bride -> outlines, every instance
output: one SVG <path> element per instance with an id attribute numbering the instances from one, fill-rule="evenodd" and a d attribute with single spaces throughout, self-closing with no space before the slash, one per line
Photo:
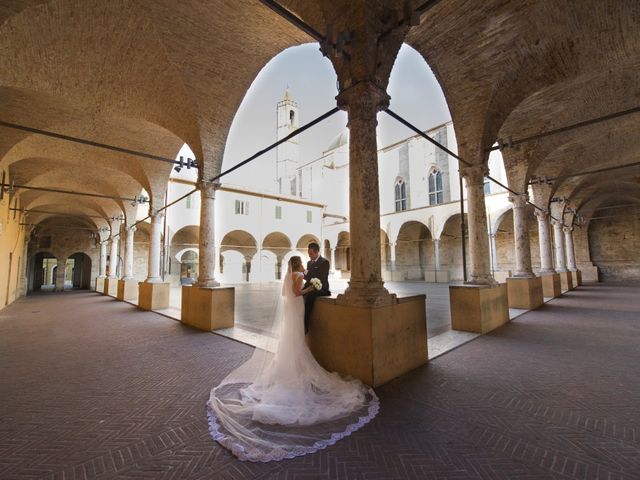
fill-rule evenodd
<path id="1" fill-rule="evenodd" d="M 283 283 L 282 298 L 275 316 L 274 332 L 278 332 L 265 348 L 256 348 L 252 358 L 232 372 L 217 386 L 213 388 L 207 405 L 210 431 L 213 438 L 242 460 L 265 462 L 300 456 L 322 449 L 349 435 L 376 416 L 379 406 L 378 399 L 373 390 L 354 379 L 344 379 L 337 374 L 328 372 L 319 365 L 305 344 L 303 295 L 315 287 L 302 288 L 304 268 L 300 256 L 293 256 L 289 262 L 289 267 Z"/>

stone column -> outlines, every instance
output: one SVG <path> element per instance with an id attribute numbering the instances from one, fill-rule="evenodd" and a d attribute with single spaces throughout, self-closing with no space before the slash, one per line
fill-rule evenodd
<path id="1" fill-rule="evenodd" d="M 440 271 L 440 239 L 435 239 L 433 240 L 434 246 L 434 257 L 435 269 L 436 271 Z"/>
<path id="2" fill-rule="evenodd" d="M 60 292 L 64 290 L 65 274 L 66 262 L 66 258 L 57 258 L 57 265 L 55 279 L 55 291 Z"/>
<path id="3" fill-rule="evenodd" d="M 561 222 L 552 219 L 552 223 L 554 231 L 554 243 L 556 255 L 556 267 L 555 269 L 558 273 L 567 271 L 566 266 L 566 262 L 565 255 L 563 234 L 562 230 L 563 226 Z"/>
<path id="4" fill-rule="evenodd" d="M 244 257 L 245 263 L 245 278 L 243 278 L 243 281 L 249 282 L 250 280 L 251 268 L 252 262 L 252 258 L 247 256 Z"/>
<path id="5" fill-rule="evenodd" d="M 331 272 L 335 272 L 336 270 L 335 256 L 335 252 L 336 248 L 335 247 L 330 249 L 330 254 L 331 256 L 330 261 L 331 265 L 330 266 Z"/>
<path id="6" fill-rule="evenodd" d="M 535 213 L 538 221 L 539 242 L 540 248 L 541 270 L 541 274 L 555 273 L 553 266 L 552 255 L 550 231 L 548 217 L 549 217 L 548 212 L 535 209 Z"/>
<path id="7" fill-rule="evenodd" d="M 526 216 L 527 194 L 515 195 L 511 194 L 508 199 L 513 205 L 514 236 L 515 248 L 515 271 L 512 276 L 519 277 L 529 278 L 534 276 L 532 269 L 530 246 L 530 242 L 528 224 Z"/>
<path id="8" fill-rule="evenodd" d="M 107 253 L 107 240 L 105 240 L 100 242 L 100 261 L 99 274 L 99 278 L 105 278 L 106 276 Z"/>
<path id="9" fill-rule="evenodd" d="M 390 243 L 390 260 L 391 266 L 390 264 L 391 271 L 397 271 L 396 254 L 396 248 L 397 244 L 395 241 L 394 243 Z"/>
<path id="10" fill-rule="evenodd" d="M 28 289 L 28 276 L 27 269 L 29 265 L 28 258 L 28 248 L 30 235 L 25 234 L 23 252 L 22 256 L 21 265 L 19 265 L 20 271 L 20 281 L 18 287 L 18 292 L 19 296 L 27 295 Z"/>
<path id="11" fill-rule="evenodd" d="M 497 248 L 497 234 L 495 233 L 491 233 L 490 236 L 491 263 L 491 268 L 494 272 L 498 270 L 497 253 L 498 255 Z"/>
<path id="12" fill-rule="evenodd" d="M 126 235 L 125 259 L 124 264 L 124 273 L 123 280 L 129 280 L 133 279 L 133 271 L 134 249 L 134 238 L 136 229 L 135 225 L 126 229 L 127 234 Z"/>
<path id="13" fill-rule="evenodd" d="M 466 181 L 467 199 L 467 214 L 469 234 L 469 256 L 470 274 L 467 283 L 475 285 L 498 285 L 490 273 L 489 252 L 489 244 L 485 201 L 484 194 L 484 178 L 488 173 L 487 167 L 483 164 L 479 165 L 460 167 L 460 173 Z"/>
<path id="14" fill-rule="evenodd" d="M 199 265 L 198 286 L 205 287 L 215 287 L 220 285 L 215 278 L 215 268 L 216 260 L 214 218 L 215 220 L 215 193 L 219 185 L 215 183 L 200 180 L 198 184 L 201 196 L 200 219 L 199 242 Z"/>
<path id="15" fill-rule="evenodd" d="M 155 211 L 150 207 L 151 225 L 151 229 L 148 264 L 148 276 L 145 282 L 150 283 L 161 283 L 162 279 L 160 275 L 161 247 L 161 237 L 163 225 L 164 212 Z"/>
<path id="16" fill-rule="evenodd" d="M 110 241 L 111 241 L 111 249 L 109 263 L 109 278 L 113 279 L 117 278 L 117 273 L 116 275 L 117 270 L 118 258 L 118 238 L 112 234 Z"/>
<path id="17" fill-rule="evenodd" d="M 575 256 L 573 238 L 572 234 L 573 228 L 571 227 L 563 227 L 566 251 L 567 269 L 572 272 L 577 271 Z"/>
<path id="18" fill-rule="evenodd" d="M 377 120 L 377 112 L 389 105 L 389 95 L 369 80 L 362 80 L 343 90 L 336 98 L 339 107 L 348 112 L 348 125 L 350 132 L 349 153 L 350 157 L 349 180 L 349 215 L 351 238 L 351 274 L 349 285 L 344 294 L 338 296 L 337 303 L 345 305 L 370 307 L 393 304 L 394 297 L 384 288 L 381 273 L 380 230 L 380 214 L 376 132 Z"/>

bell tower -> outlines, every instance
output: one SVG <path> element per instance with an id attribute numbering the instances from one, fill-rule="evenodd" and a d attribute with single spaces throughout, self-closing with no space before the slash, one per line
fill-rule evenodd
<path id="1" fill-rule="evenodd" d="M 299 162 L 299 145 L 297 136 L 278 146 L 276 150 L 276 180 L 278 187 L 278 193 L 296 196 L 300 190 L 300 186 L 298 184 L 297 169 Z M 288 86 L 281 101 L 277 103 L 277 139 L 281 140 L 297 129 L 299 124 L 298 107 L 297 103 L 291 99 Z"/>

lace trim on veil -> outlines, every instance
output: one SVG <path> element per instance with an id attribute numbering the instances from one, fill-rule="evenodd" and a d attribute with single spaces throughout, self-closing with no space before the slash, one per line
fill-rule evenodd
<path id="1" fill-rule="evenodd" d="M 299 446 L 290 451 L 280 448 L 276 448 L 267 453 L 257 449 L 249 450 L 235 441 L 232 437 L 223 433 L 213 410 L 207 401 L 207 411 L 209 427 L 209 431 L 213 439 L 221 444 L 241 460 L 255 462 L 267 462 L 293 458 L 313 453 L 333 445 L 338 441 L 348 436 L 368 423 L 379 413 L 379 399 L 371 387 L 367 392 L 371 397 L 368 408 L 367 415 L 359 417 L 357 422 L 348 425 L 344 431 L 330 434 L 332 435 L 325 440 L 319 440 L 310 446 Z"/>

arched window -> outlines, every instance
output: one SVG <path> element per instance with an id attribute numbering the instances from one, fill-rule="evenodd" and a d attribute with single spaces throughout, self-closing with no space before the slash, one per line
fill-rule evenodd
<path id="1" fill-rule="evenodd" d="M 436 169 L 434 169 L 429 175 L 428 183 L 429 189 L 429 205 L 435 205 L 443 203 L 443 187 L 442 172 Z"/>
<path id="2" fill-rule="evenodd" d="M 395 188 L 395 211 L 398 212 L 407 210 L 406 185 L 404 179 L 400 178 L 396 181 Z"/>

